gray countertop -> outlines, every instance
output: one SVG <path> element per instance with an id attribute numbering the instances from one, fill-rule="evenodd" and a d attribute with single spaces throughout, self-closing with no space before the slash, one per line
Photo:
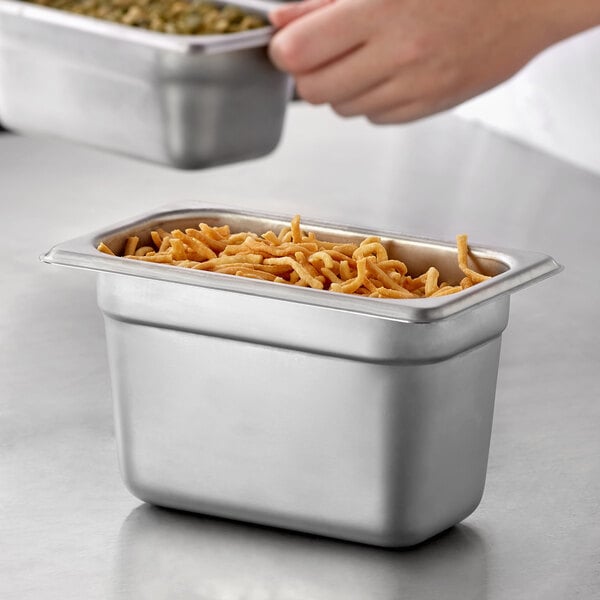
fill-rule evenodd
<path id="1" fill-rule="evenodd" d="M 408 126 L 379 128 L 362 121 L 342 121 L 326 110 L 296 104 L 289 110 L 284 137 L 277 151 L 264 159 L 202 172 L 178 172 L 62 142 L 0 134 L 0 210 L 3 233 L 0 242 L 0 598 L 31 599 L 196 598 L 205 600 L 420 599 L 590 599 L 600 594 L 600 264 L 600 178 L 447 115 Z M 466 231 L 473 242 L 549 253 L 566 267 L 561 274 L 512 296 L 509 328 L 504 332 L 486 490 L 480 507 L 463 523 L 412 550 L 387 550 L 150 507 L 135 499 L 121 483 L 117 465 L 102 318 L 96 306 L 94 273 L 42 265 L 37 257 L 54 244 L 159 206 L 188 200 L 219 201 L 238 206 L 452 240 L 456 233 Z"/>

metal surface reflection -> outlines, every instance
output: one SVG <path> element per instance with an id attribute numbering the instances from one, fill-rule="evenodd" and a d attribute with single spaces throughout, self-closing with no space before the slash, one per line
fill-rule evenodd
<path id="1" fill-rule="evenodd" d="M 134 509 L 123 523 L 119 537 L 119 549 L 115 562 L 115 583 L 114 596 L 141 599 L 185 598 L 208 600 L 366 600 L 430 599 L 459 600 L 484 600 L 487 596 L 487 566 L 485 541 L 476 530 L 466 525 L 459 525 L 425 543 L 408 550 L 383 549 L 164 509 L 144 504 Z"/>

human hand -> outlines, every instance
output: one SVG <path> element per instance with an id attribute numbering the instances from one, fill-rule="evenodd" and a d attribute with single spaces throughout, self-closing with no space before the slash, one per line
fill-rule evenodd
<path id="1" fill-rule="evenodd" d="M 279 30 L 272 39 L 269 50 L 274 64 L 294 77 L 299 96 L 313 104 L 329 104 L 342 116 L 366 115 L 373 123 L 399 123 L 421 118 L 454 106 L 493 87 L 512 76 L 532 58 L 551 44 L 600 22 L 600 0 L 531 0 L 496 0 L 484 2 L 480 0 L 308 0 L 276 8 L 269 16 L 272 22 Z"/>

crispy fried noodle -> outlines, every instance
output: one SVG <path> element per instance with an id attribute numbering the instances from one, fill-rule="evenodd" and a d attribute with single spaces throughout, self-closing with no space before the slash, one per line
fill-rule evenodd
<path id="1" fill-rule="evenodd" d="M 348 294 L 356 294 L 376 298 L 408 299 L 444 296 L 458 292 L 491 278 L 467 267 L 468 251 L 467 235 L 456 236 L 458 265 L 465 276 L 457 286 L 439 280 L 440 273 L 433 265 L 419 276 L 410 276 L 404 261 L 388 258 L 388 253 L 380 238 L 371 236 L 358 243 L 339 243 L 320 240 L 312 232 L 306 233 L 301 228 L 298 215 L 276 235 L 272 230 L 260 235 L 247 232 L 232 234 L 228 225 L 211 227 L 202 222 L 197 229 L 165 231 L 160 228 L 151 232 L 152 246 L 139 246 L 140 238 L 133 235 L 126 240 L 123 253 L 126 258 L 239 276 Z M 100 243 L 97 250 L 113 255 L 112 250 L 105 243 Z"/>

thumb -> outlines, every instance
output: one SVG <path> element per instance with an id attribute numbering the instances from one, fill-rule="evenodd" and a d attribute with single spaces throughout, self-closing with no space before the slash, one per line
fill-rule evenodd
<path id="1" fill-rule="evenodd" d="M 288 3 L 269 12 L 269 19 L 276 28 L 282 28 L 302 16 L 319 9 L 329 4 L 332 4 L 336 0 L 305 0 L 300 2 Z"/>

